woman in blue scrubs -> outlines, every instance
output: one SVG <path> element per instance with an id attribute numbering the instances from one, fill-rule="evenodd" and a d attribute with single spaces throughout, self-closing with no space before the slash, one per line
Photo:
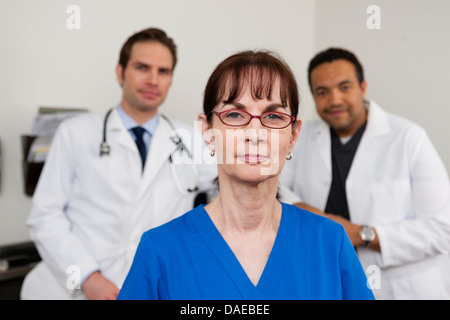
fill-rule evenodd
<path id="1" fill-rule="evenodd" d="M 277 198 L 278 178 L 285 162 L 294 156 L 291 152 L 301 129 L 301 122 L 297 117 L 299 102 L 297 83 L 289 67 L 275 54 L 264 51 L 246 51 L 231 56 L 218 65 L 209 79 L 204 94 L 204 114 L 199 116 L 205 140 L 212 156 L 217 157 L 219 195 L 208 205 L 199 207 L 164 225 L 148 231 L 143 235 L 128 275 L 119 294 L 119 299 L 293 299 L 374 299 L 366 283 L 366 278 L 355 252 L 342 226 L 328 219 L 280 202 Z"/>

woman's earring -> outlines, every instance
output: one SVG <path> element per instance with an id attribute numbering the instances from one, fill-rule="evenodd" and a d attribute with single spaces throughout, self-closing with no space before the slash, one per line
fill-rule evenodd
<path id="1" fill-rule="evenodd" d="M 210 155 L 212 157 L 214 157 L 215 153 L 215 151 L 213 150 L 211 150 Z"/>
<path id="2" fill-rule="evenodd" d="M 292 151 L 286 158 L 286 160 L 291 160 L 293 158 Z"/>

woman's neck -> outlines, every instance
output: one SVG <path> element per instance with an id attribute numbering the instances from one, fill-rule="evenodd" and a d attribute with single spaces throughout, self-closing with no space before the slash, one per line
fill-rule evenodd
<path id="1" fill-rule="evenodd" d="M 229 231 L 247 232 L 272 230 L 276 232 L 278 228 L 281 217 L 281 204 L 276 200 L 276 196 L 278 187 L 278 179 L 274 178 L 255 185 L 250 185 L 224 179 L 220 181 L 221 191 L 218 197 L 212 203 L 205 207 L 212 220 L 220 231 Z"/>

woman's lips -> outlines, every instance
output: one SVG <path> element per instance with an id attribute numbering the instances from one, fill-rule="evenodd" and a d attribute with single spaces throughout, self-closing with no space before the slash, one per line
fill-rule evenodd
<path id="1" fill-rule="evenodd" d="M 247 163 L 261 163 L 268 162 L 269 160 L 269 158 L 267 156 L 258 154 L 246 154 L 242 155 L 239 155 L 238 158 L 240 158 L 246 162 Z"/>

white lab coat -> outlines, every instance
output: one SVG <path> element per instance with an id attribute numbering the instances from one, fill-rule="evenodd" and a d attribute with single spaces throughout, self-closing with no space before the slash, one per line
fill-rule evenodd
<path id="1" fill-rule="evenodd" d="M 351 220 L 354 224 L 375 226 L 381 246 L 381 253 L 365 248 L 358 248 L 358 255 L 377 299 L 450 299 L 450 191 L 449 180 L 445 167 L 424 130 L 418 126 L 402 118 L 387 113 L 372 101 L 369 107 L 368 123 L 354 158 L 346 183 L 347 198 Z M 306 203 L 322 210 L 325 208 L 332 179 L 331 146 L 329 126 L 320 119 L 305 124 L 293 153 L 294 158 L 287 163 L 282 173 L 281 181 L 289 187 Z"/>
<path id="2" fill-rule="evenodd" d="M 27 221 L 31 238 L 35 243 L 43 260 L 25 279 L 21 294 L 23 299 L 61 299 L 83 297 L 81 290 L 72 289 L 78 276 L 82 281 L 92 270 L 98 270 L 120 288 L 129 269 L 142 233 L 150 228 L 158 226 L 192 209 L 195 194 L 183 194 L 177 189 L 168 158 L 176 146 L 170 139 L 173 130 L 162 117 L 153 137 L 143 174 L 139 153 L 135 143 L 114 108 L 109 118 L 107 128 L 107 140 L 112 149 L 109 156 L 99 156 L 100 143 L 102 139 L 103 115 L 88 114 L 73 118 L 60 125 L 55 136 L 33 199 L 31 215 Z M 194 136 L 192 127 L 184 126 L 181 133 L 184 142 L 196 158 L 194 163 L 201 163 L 202 148 L 191 143 L 195 136 L 202 143 L 201 133 Z M 201 190 L 211 188 L 210 180 L 217 176 L 217 168 L 215 164 L 207 165 L 197 165 Z M 192 186 L 193 171 L 190 165 L 185 165 L 184 169 L 177 170 L 179 179 L 186 186 Z M 181 124 L 174 121 L 175 127 L 180 128 Z"/>

